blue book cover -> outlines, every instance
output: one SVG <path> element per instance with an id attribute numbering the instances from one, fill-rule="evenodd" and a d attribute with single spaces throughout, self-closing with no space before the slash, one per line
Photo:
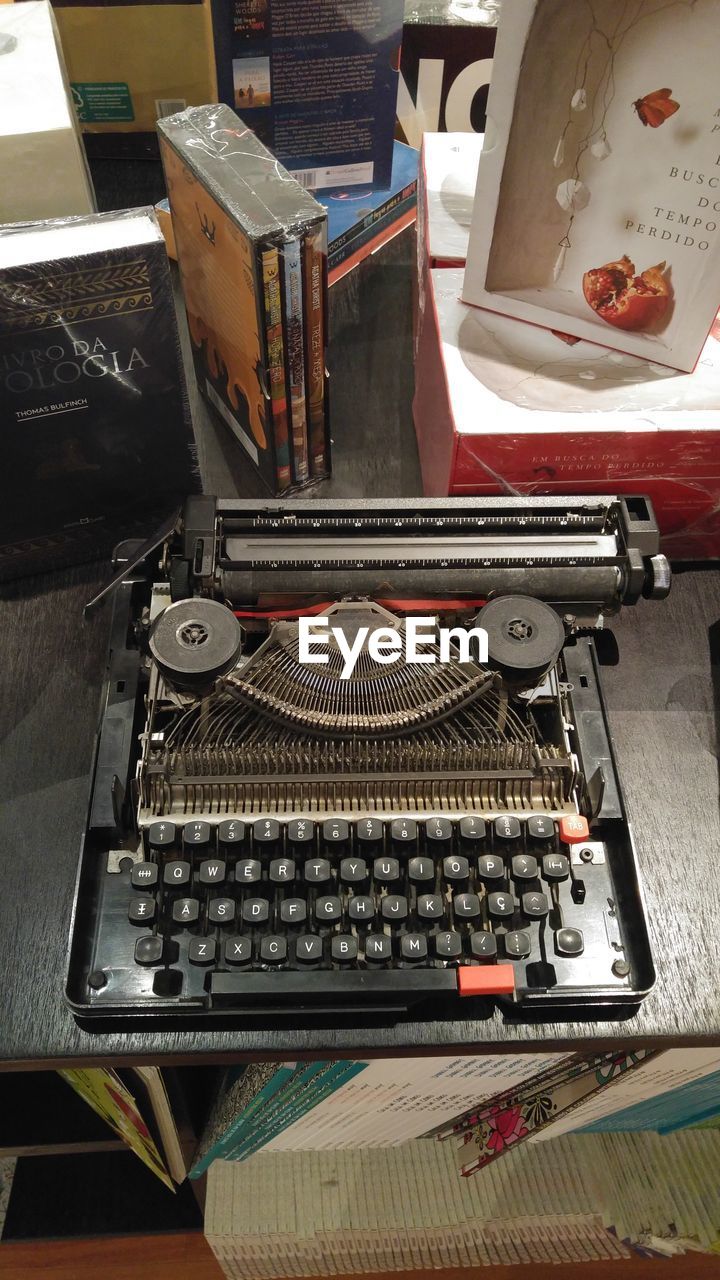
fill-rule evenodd
<path id="1" fill-rule="evenodd" d="M 578 1130 L 583 1133 L 654 1131 L 660 1133 L 669 1133 L 712 1118 L 720 1112 L 720 1072 L 713 1072 L 686 1084 L 620 1110 Z"/>
<path id="2" fill-rule="evenodd" d="M 331 3 L 298 4 L 295 0 L 211 0 L 219 99 L 233 107 L 301 184 L 314 191 L 355 184 L 387 189 L 391 175 L 404 0 L 386 0 L 381 4 L 358 0 L 335 0 Z"/>
<path id="3" fill-rule="evenodd" d="M 306 481 L 309 475 L 309 460 L 305 374 L 303 296 L 301 260 L 301 242 L 297 237 L 283 243 L 281 250 L 284 280 L 284 307 L 288 397 L 289 401 L 294 480 L 298 483 Z"/>
<path id="4" fill-rule="evenodd" d="M 238 1136 L 229 1149 L 225 1151 L 223 1158 L 230 1160 L 241 1160 L 267 1141 L 284 1127 L 283 1118 L 292 1106 L 298 1094 L 313 1089 L 316 1077 L 322 1077 L 335 1068 L 334 1062 L 322 1060 L 305 1064 L 295 1073 L 284 1089 L 259 1109 L 254 1118 L 252 1127 L 246 1129 Z"/>
<path id="5" fill-rule="evenodd" d="M 328 211 L 328 265 L 331 270 L 361 246 L 416 205 L 419 151 L 395 140 L 391 177 L 386 190 L 373 190 L 370 186 L 358 187 L 348 186 L 323 193 L 318 200 Z"/>

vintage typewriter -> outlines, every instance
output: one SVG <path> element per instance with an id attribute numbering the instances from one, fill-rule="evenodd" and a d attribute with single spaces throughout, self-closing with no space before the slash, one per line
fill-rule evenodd
<path id="1" fill-rule="evenodd" d="M 645 597 L 664 597 L 671 581 L 650 504 L 640 497 L 254 502 L 194 497 L 154 545 L 125 544 L 117 552 L 110 651 L 89 812 L 78 876 L 67 981 L 67 996 L 77 1016 L 146 1015 L 309 1020 L 320 1010 L 330 1019 L 477 1015 L 480 1000 L 498 1000 L 515 1012 L 638 1005 L 654 981 L 637 867 L 600 687 L 597 642 L 606 616 Z M 301 618 L 322 619 L 326 662 L 311 664 L 302 648 Z M 410 619 L 425 618 L 424 662 L 407 661 Z M 473 652 L 457 630 L 485 631 L 488 655 Z M 382 627 L 386 649 L 372 651 L 369 637 Z M 355 645 L 355 663 L 348 674 L 343 650 Z"/>

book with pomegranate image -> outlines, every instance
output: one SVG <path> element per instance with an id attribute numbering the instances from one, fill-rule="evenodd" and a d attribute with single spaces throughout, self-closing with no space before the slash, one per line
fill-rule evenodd
<path id="1" fill-rule="evenodd" d="M 684 371 L 693 370 L 720 303 L 720 96 L 716 89 L 720 47 L 720 0 L 516 0 L 502 10 L 488 106 L 488 123 L 480 162 L 463 297 L 467 302 Z"/>

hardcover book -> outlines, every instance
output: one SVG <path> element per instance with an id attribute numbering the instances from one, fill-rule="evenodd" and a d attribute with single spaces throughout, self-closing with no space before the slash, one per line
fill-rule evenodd
<path id="1" fill-rule="evenodd" d="M 565 0 L 516 0 L 503 8 L 495 54 L 485 146 L 481 156 L 463 296 L 465 301 L 681 370 L 693 370 L 717 311 L 720 289 L 720 109 L 715 88 L 720 50 L 720 0 L 597 0 L 591 5 Z"/>
<path id="2" fill-rule="evenodd" d="M 320 248 L 322 275 L 326 278 L 326 212 L 288 173 L 228 106 L 212 105 L 188 110 L 158 122 L 158 129 L 198 385 L 204 397 L 231 430 L 271 493 L 287 488 L 290 461 L 294 483 L 304 483 L 309 477 L 305 361 L 304 354 L 302 257 L 305 236 L 314 235 Z M 277 291 L 274 279 L 268 293 L 271 315 L 266 306 L 266 272 L 275 268 L 262 256 L 276 250 L 282 314 L 283 395 L 277 340 Z"/>
<path id="3" fill-rule="evenodd" d="M 309 477 L 309 442 L 304 351 L 305 318 L 303 311 L 303 289 L 301 259 L 302 247 L 299 237 L 293 237 L 284 244 L 282 252 L 286 306 L 287 370 L 292 428 L 293 466 L 295 478 L 298 483 L 305 483 Z"/>
<path id="4" fill-rule="evenodd" d="M 661 550 L 674 559 L 705 559 L 720 556 L 720 328 L 708 338 L 696 370 L 691 375 L 482 309 L 461 302 L 462 270 L 447 268 L 428 271 L 419 319 L 413 409 L 425 495 L 595 493 L 609 487 L 620 493 L 642 492 L 651 499 L 662 537 Z"/>
<path id="5" fill-rule="evenodd" d="M 136 210 L 0 228 L 0 416 L 4 424 L 4 462 L 0 490 L 0 578 L 105 555 L 121 537 L 149 534 L 197 487 L 197 473 L 171 283 L 162 235 L 152 209 Z"/>
<path id="6" fill-rule="evenodd" d="M 219 97 L 233 106 L 300 183 L 311 190 L 353 185 L 388 186 L 391 172 L 403 10 L 403 0 L 386 0 L 381 4 L 357 0 L 336 0 L 331 4 L 298 4 L 291 0 L 212 0 Z"/>
<path id="7" fill-rule="evenodd" d="M 285 369 L 285 348 L 280 277 L 280 265 L 278 249 L 273 246 L 262 252 L 262 260 L 267 348 L 268 352 L 271 408 L 275 440 L 277 484 L 280 491 L 288 488 L 292 481 L 292 473 L 289 440 L 288 386 Z"/>

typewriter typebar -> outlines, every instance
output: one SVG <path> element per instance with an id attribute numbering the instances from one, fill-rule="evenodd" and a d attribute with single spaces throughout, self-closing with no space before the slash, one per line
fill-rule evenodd
<path id="1" fill-rule="evenodd" d="M 109 660 L 90 805 L 77 882 L 66 997 L 79 1017 L 252 1018 L 272 1026 L 474 1016 L 492 1000 L 514 1016 L 637 1005 L 655 981 L 638 873 L 601 691 L 597 644 L 606 617 L 644 597 L 666 596 L 671 582 L 651 506 L 643 497 L 251 501 L 191 497 L 176 522 L 145 544 L 123 544 L 116 553 Z M 304 638 L 312 624 L 323 658 L 311 662 Z"/>

